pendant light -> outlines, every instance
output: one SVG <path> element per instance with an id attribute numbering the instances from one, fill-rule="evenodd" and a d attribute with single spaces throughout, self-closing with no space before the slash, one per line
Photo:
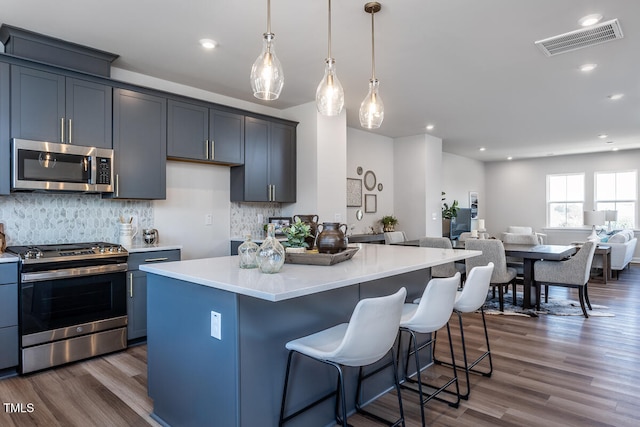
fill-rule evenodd
<path id="1" fill-rule="evenodd" d="M 381 10 L 381 4 L 377 2 L 367 2 L 364 7 L 364 11 L 371 14 L 372 42 L 372 76 L 369 82 L 369 92 L 361 104 L 359 112 L 360 122 L 361 126 L 368 129 L 374 129 L 379 128 L 384 118 L 384 105 L 378 93 L 379 87 L 379 82 L 375 77 L 375 54 L 374 31 L 374 14 Z"/>
<path id="2" fill-rule="evenodd" d="M 335 61 L 331 54 L 331 0 L 328 0 L 328 54 L 325 60 L 325 73 L 323 78 L 317 88 L 316 95 L 316 101 L 318 112 L 326 116 L 335 116 L 340 114 L 344 105 L 344 90 L 336 74 Z"/>
<path id="3" fill-rule="evenodd" d="M 275 53 L 273 40 L 275 36 L 271 31 L 270 0 L 267 0 L 267 32 L 263 34 L 264 39 L 262 51 L 252 66 L 250 78 L 252 90 L 256 98 L 264 100 L 276 100 L 280 95 L 284 81 L 284 76 L 281 64 Z"/>

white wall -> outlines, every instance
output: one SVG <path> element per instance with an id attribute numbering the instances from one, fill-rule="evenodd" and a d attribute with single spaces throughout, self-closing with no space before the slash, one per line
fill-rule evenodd
<path id="1" fill-rule="evenodd" d="M 429 135 L 418 135 L 394 139 L 394 178 L 395 182 L 394 191 L 394 203 L 399 223 L 398 229 L 405 231 L 408 239 L 417 239 L 424 236 L 441 236 L 441 217 L 440 202 L 442 171 L 441 167 L 442 147 L 442 140 Z"/>
<path id="2" fill-rule="evenodd" d="M 486 207 L 488 202 L 486 198 L 485 185 L 485 164 L 480 161 L 453 154 L 442 152 L 442 189 L 445 193 L 446 202 L 449 206 L 457 199 L 460 208 L 469 208 L 469 192 L 474 191 L 478 193 L 478 219 L 485 218 L 485 228 L 489 225 L 485 217 L 487 211 Z M 471 225 L 473 230 L 477 228 L 476 220 L 473 220 Z"/>
<path id="3" fill-rule="evenodd" d="M 346 172 L 342 186 L 346 190 L 346 178 L 363 179 L 366 171 L 370 170 L 374 172 L 377 181 L 375 190 L 368 191 L 362 184 L 362 207 L 346 207 L 347 215 L 344 221 L 350 228 L 353 234 L 367 233 L 370 227 L 381 228 L 379 221 L 384 215 L 396 215 L 400 221 L 397 230 L 403 229 L 404 223 L 401 212 L 394 210 L 394 196 L 395 192 L 394 177 L 394 144 L 393 139 L 354 128 L 347 128 L 347 151 Z M 364 194 L 372 194 L 376 196 L 377 208 L 375 213 L 365 213 Z M 359 208 L 364 213 L 362 221 L 356 220 L 356 212 Z M 362 175 L 357 174 L 357 167 L 361 167 L 363 171 Z M 382 183 L 382 192 L 377 189 L 377 183 Z M 346 192 L 344 205 L 346 206 Z"/>
<path id="4" fill-rule="evenodd" d="M 167 161 L 167 199 L 154 201 L 154 227 L 160 231 L 160 244 L 178 244 L 183 246 L 181 255 L 183 259 L 202 258 L 229 255 L 230 245 L 230 226 L 229 167 L 173 161 Z M 213 225 L 205 225 L 205 217 L 208 213 L 213 216 Z"/>

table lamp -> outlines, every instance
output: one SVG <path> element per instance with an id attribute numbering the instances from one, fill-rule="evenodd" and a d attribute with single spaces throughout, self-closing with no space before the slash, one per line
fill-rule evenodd
<path id="1" fill-rule="evenodd" d="M 599 241 L 600 239 L 597 234 L 596 230 L 596 226 L 605 224 L 605 211 L 584 211 L 584 222 L 583 220 L 584 225 L 592 225 L 592 232 L 587 238 L 588 241 Z"/>
<path id="2" fill-rule="evenodd" d="M 610 223 L 617 221 L 618 217 L 618 211 L 616 210 L 606 210 L 605 213 L 605 219 L 608 223 L 608 232 L 610 233 L 612 230 L 612 224 Z"/>

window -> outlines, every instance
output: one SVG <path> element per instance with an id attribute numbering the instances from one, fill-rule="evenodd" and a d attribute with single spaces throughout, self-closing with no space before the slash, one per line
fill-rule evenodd
<path id="1" fill-rule="evenodd" d="M 549 227 L 578 227 L 583 225 L 584 185 L 584 174 L 579 174 L 547 175 L 547 204 L 548 220 L 547 222 Z"/>
<path id="2" fill-rule="evenodd" d="M 595 206 L 596 210 L 614 210 L 618 212 L 617 217 L 617 221 L 611 223 L 612 229 L 635 228 L 637 189 L 637 171 L 610 172 L 595 172 Z"/>

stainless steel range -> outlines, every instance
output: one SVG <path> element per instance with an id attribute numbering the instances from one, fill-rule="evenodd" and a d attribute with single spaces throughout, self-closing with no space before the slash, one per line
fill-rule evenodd
<path id="1" fill-rule="evenodd" d="M 26 373 L 126 348 L 127 341 L 126 289 L 127 251 L 122 246 L 103 242 L 53 245 L 11 246 L 5 250 L 20 256 L 20 288 L 19 303 L 20 347 L 21 351 L 20 372 Z"/>

